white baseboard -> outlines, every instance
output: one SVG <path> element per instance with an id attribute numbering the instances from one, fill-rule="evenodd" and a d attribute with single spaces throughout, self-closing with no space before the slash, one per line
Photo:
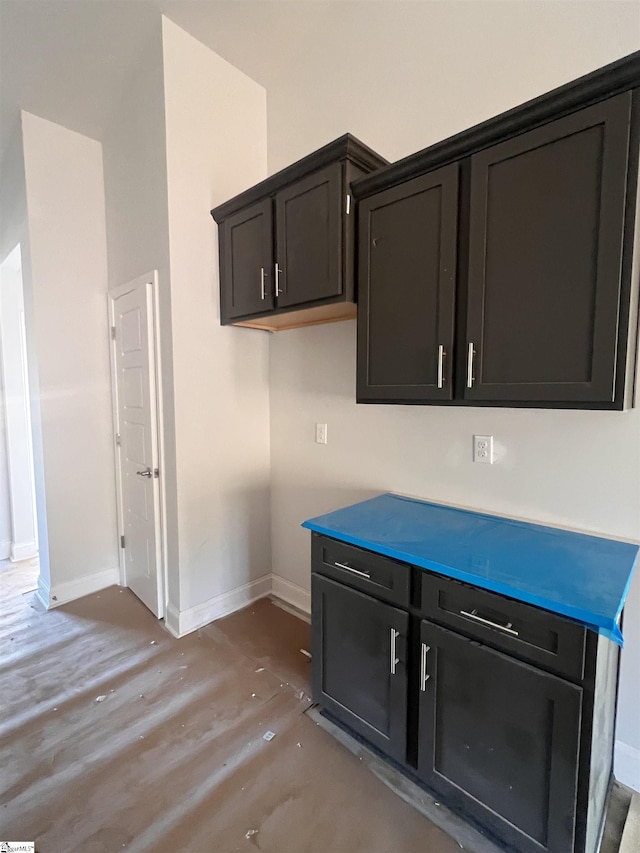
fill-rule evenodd
<path id="1" fill-rule="evenodd" d="M 179 612 L 170 602 L 167 606 L 165 620 L 165 626 L 174 637 L 182 637 L 206 625 L 215 620 L 228 615 L 270 594 L 271 590 L 271 575 L 266 575 L 258 579 L 212 598 L 198 605 Z"/>
<path id="2" fill-rule="evenodd" d="M 83 578 L 54 585 L 50 587 L 40 576 L 38 580 L 37 596 L 47 609 L 51 609 L 98 591 L 112 585 L 118 585 L 120 581 L 120 569 L 116 567 L 89 575 Z"/>
<path id="3" fill-rule="evenodd" d="M 180 625 L 180 612 L 171 603 L 167 603 L 165 609 L 164 624 L 169 633 L 176 638 L 180 637 L 179 629 Z"/>
<path id="4" fill-rule="evenodd" d="M 310 615 L 311 609 L 311 596 L 310 591 L 280 576 L 272 574 L 272 595 L 278 598 L 305 613 Z"/>
<path id="5" fill-rule="evenodd" d="M 4 541 L 0 541 L 0 560 L 10 559 L 11 549 L 11 544 L 12 544 L 10 540 L 6 540 Z"/>
<path id="6" fill-rule="evenodd" d="M 49 610 L 50 594 L 50 588 L 48 583 L 44 579 L 40 573 L 38 577 L 36 596 L 45 608 Z"/>
<path id="7" fill-rule="evenodd" d="M 38 547 L 35 541 L 20 543 L 13 543 L 11 546 L 11 551 L 10 558 L 12 562 L 17 562 L 35 557 L 38 553 Z"/>
<path id="8" fill-rule="evenodd" d="M 640 749 L 634 748 L 619 740 L 616 740 L 614 754 L 614 774 L 617 780 L 628 787 L 640 793 Z"/>

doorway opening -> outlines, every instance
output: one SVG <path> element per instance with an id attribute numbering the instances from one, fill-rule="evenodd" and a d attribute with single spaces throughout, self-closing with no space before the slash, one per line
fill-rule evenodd
<path id="1" fill-rule="evenodd" d="M 0 265 L 0 560 L 9 560 L 13 563 L 24 562 L 37 571 L 38 535 L 34 465 L 24 304 L 21 248 L 19 243 Z"/>

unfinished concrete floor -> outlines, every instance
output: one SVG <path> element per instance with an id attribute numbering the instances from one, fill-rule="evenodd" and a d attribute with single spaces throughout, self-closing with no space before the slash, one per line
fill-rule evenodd
<path id="1" fill-rule="evenodd" d="M 3 715 L 0 731 L 0 839 L 35 840 L 38 853 L 107 853 L 111 851 L 180 851 L 184 853 L 229 853 L 260 850 L 275 853 L 393 853 L 459 853 L 460 846 L 393 793 L 349 752 L 303 713 L 308 706 L 309 663 L 299 650 L 309 646 L 309 626 L 266 600 L 180 640 L 174 640 L 129 591 L 114 587 L 46 613 L 33 595 L 34 578 L 7 564 L 0 572 L 2 591 L 0 686 Z M 262 737 L 268 730 L 276 734 L 269 742 Z"/>

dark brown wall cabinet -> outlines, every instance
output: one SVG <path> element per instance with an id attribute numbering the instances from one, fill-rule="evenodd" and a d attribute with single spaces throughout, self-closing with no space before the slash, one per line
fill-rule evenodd
<path id="1" fill-rule="evenodd" d="M 354 207 L 351 202 L 350 182 L 385 164 L 384 160 L 353 137 L 347 134 L 211 211 L 219 227 L 220 278 L 220 323 L 242 325 L 273 330 L 355 317 L 354 264 Z"/>
<path id="2" fill-rule="evenodd" d="M 632 261 L 638 169 L 638 127 L 640 92 L 629 84 L 640 81 L 639 54 L 354 183 L 359 220 L 358 402 L 435 403 L 621 408 L 630 403 L 637 317 L 629 317 L 634 295 Z M 604 98 L 614 88 L 627 90 Z"/>
<path id="3" fill-rule="evenodd" d="M 360 736 L 395 763 L 411 779 L 432 792 L 435 798 L 493 839 L 500 848 L 515 853 L 593 853 L 598 849 L 612 769 L 618 647 L 591 631 L 556 614 L 410 566 L 315 533 L 312 538 L 312 679 L 314 699 L 335 722 Z"/>

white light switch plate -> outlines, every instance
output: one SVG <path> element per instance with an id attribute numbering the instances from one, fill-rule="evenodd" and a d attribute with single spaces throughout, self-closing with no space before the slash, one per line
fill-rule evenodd
<path id="1" fill-rule="evenodd" d="M 315 439 L 316 443 L 323 444 L 327 445 L 327 424 L 316 423 L 315 428 Z"/>

